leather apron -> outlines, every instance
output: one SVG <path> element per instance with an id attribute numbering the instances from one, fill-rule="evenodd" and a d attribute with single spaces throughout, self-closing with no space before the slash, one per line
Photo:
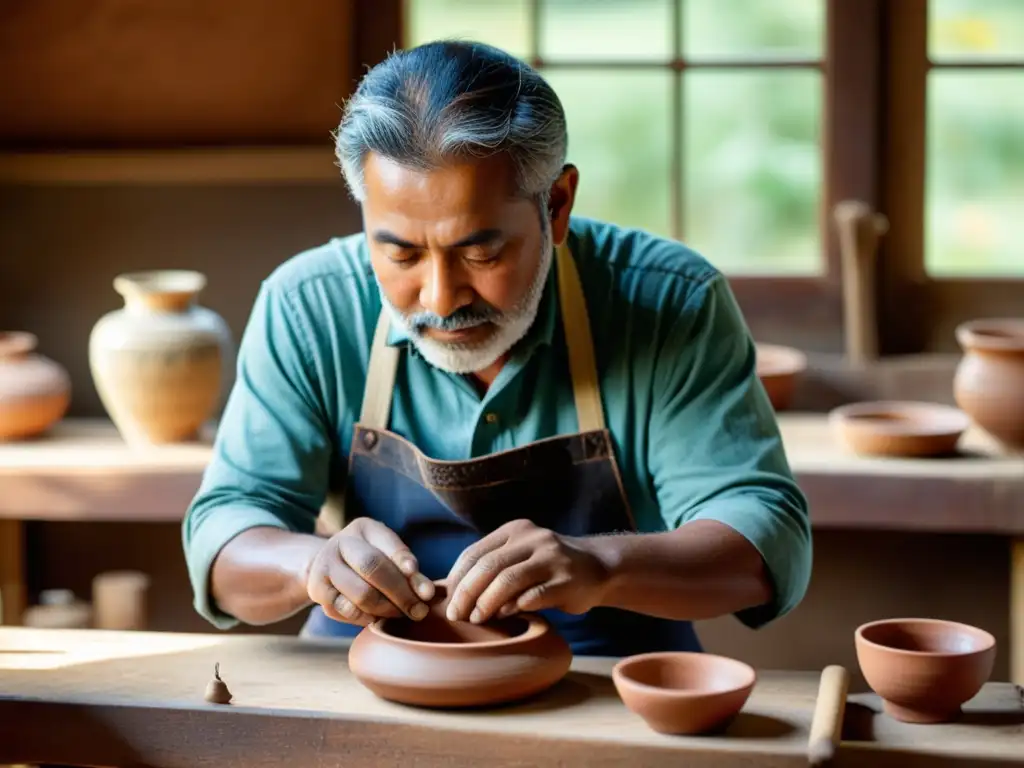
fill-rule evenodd
<path id="1" fill-rule="evenodd" d="M 615 458 L 612 438 L 605 425 L 589 322 L 577 266 L 567 246 L 560 245 L 555 254 L 562 321 L 580 432 L 545 439 L 517 448 L 466 461 L 438 461 L 425 456 L 415 445 L 387 429 L 400 348 L 386 345 L 389 321 L 382 311 L 373 341 L 360 420 L 355 425 L 350 449 L 344 501 L 345 517 L 369 516 L 394 530 L 418 558 L 421 571 L 429 579 L 444 579 L 460 553 L 479 538 L 513 519 L 529 518 L 534 524 L 571 537 L 636 531 Z M 673 621 L 614 608 L 599 607 L 579 616 L 552 609 L 540 611 L 569 643 L 575 655 L 618 656 L 661 650 L 702 650 L 691 622 Z M 362 628 L 332 620 L 314 605 L 301 634 L 311 637 L 355 636 Z"/>

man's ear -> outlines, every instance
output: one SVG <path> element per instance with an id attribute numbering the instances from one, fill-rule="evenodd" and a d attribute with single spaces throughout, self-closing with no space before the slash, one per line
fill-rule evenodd
<path id="1" fill-rule="evenodd" d="M 557 180 L 552 185 L 547 214 L 552 224 L 552 233 L 554 244 L 559 245 L 563 244 L 568 235 L 570 216 L 574 204 L 579 178 L 578 168 L 571 164 L 566 164 Z"/>

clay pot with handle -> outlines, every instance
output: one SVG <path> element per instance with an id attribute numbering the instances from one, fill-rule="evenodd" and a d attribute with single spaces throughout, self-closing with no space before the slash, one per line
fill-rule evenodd
<path id="1" fill-rule="evenodd" d="M 960 408 L 970 416 L 975 423 L 1007 447 L 1014 450 L 1024 450 L 1024 319 L 978 319 L 961 324 L 955 331 L 957 340 L 964 352 L 955 374 L 953 384 L 955 400 Z"/>
<path id="2" fill-rule="evenodd" d="M 36 352 L 37 337 L 27 332 L 0 332 L 0 442 L 38 436 L 63 417 L 70 403 L 71 385 L 69 375 L 61 365 Z"/>
<path id="3" fill-rule="evenodd" d="M 89 344 L 89 361 L 94 382 L 105 409 L 126 442 L 136 444 L 185 442 L 196 439 L 202 426 L 216 414 L 233 365 L 234 345 L 227 323 L 215 312 L 198 304 L 198 297 L 207 280 L 200 272 L 181 270 L 157 270 L 119 275 L 114 279 L 114 288 L 124 299 L 124 307 L 104 315 L 92 329 Z"/>

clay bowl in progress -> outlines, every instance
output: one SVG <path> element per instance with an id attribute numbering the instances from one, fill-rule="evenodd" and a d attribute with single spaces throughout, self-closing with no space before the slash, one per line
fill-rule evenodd
<path id="1" fill-rule="evenodd" d="M 776 411 L 785 410 L 790 404 L 799 379 L 807 368 L 807 356 L 797 348 L 759 343 L 756 347 L 756 366 L 757 374 L 768 394 L 770 400 Z"/>
<path id="2" fill-rule="evenodd" d="M 855 646 L 859 665 L 866 682 L 883 701 L 885 712 L 894 719 L 906 722 L 928 724 L 954 721 L 960 716 L 962 705 L 977 695 L 992 673 L 997 644 L 991 634 L 978 628 L 960 623 L 937 619 L 905 618 L 875 621 L 860 626 L 855 633 Z"/>
<path id="3" fill-rule="evenodd" d="M 368 626 L 355 637 L 349 652 L 349 667 L 360 682 L 380 698 L 422 707 L 453 708 L 496 705 L 516 701 L 541 692 L 558 683 L 569 670 L 573 655 L 566 641 L 539 615 L 523 614 L 478 625 L 467 622 L 449 622 L 445 616 L 447 593 L 443 584 L 436 584 L 436 593 L 431 602 L 429 615 L 418 622 L 407 618 L 383 619 Z"/>
<path id="4" fill-rule="evenodd" d="M 625 706 L 645 720 L 650 729 L 660 733 L 693 735 L 717 731 L 727 726 L 743 708 L 756 682 L 756 671 L 750 666 L 735 659 L 704 653 L 676 652 L 658 652 L 625 657 L 614 666 L 612 674 L 614 685 Z"/>
<path id="5" fill-rule="evenodd" d="M 830 412 L 829 419 L 839 440 L 856 453 L 864 455 L 903 457 L 946 456 L 954 453 L 962 434 L 970 425 L 970 417 L 959 409 L 935 403 L 904 401 L 878 401 L 854 403 L 838 407 Z"/>

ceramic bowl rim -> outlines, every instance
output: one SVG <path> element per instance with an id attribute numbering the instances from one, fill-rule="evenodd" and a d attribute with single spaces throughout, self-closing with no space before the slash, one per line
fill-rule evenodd
<path id="1" fill-rule="evenodd" d="M 636 692 L 665 699 L 680 700 L 695 700 L 732 694 L 752 690 L 757 681 L 757 673 L 754 667 L 738 659 L 726 656 L 701 652 L 667 651 L 658 651 L 627 656 L 615 663 L 612 670 L 612 678 L 616 686 L 622 685 Z M 718 689 L 682 689 L 668 688 L 641 683 L 628 674 L 628 667 L 650 660 L 666 660 L 670 661 L 688 659 L 710 660 L 713 665 L 724 664 L 738 669 L 749 679 L 742 683 Z"/>
<path id="2" fill-rule="evenodd" d="M 996 351 L 1024 351 L 1024 318 L 1016 317 L 980 317 L 963 322 L 956 326 L 954 334 L 961 347 L 966 350 L 972 349 Z M 1005 338 L 987 335 L 985 331 L 997 331 L 1011 334 L 1012 338 Z"/>
<path id="3" fill-rule="evenodd" d="M 808 356 L 801 350 L 795 347 L 775 344 L 755 342 L 756 354 L 755 369 L 758 361 L 768 362 L 767 358 L 762 358 L 759 353 L 763 351 L 771 355 L 770 364 L 758 371 L 758 377 L 782 377 L 800 374 L 808 368 Z"/>
<path id="4" fill-rule="evenodd" d="M 36 334 L 26 331 L 6 331 L 0 330 L 0 356 L 4 356 L 30 353 L 36 350 L 38 346 L 38 338 Z"/>
<path id="5" fill-rule="evenodd" d="M 207 279 L 205 274 L 196 269 L 160 269 L 140 270 L 121 273 L 114 277 L 113 284 L 115 291 L 123 296 L 144 294 L 198 294 L 206 287 Z"/>
<path id="6" fill-rule="evenodd" d="M 964 658 L 991 652 L 996 646 L 995 636 L 980 627 L 952 620 L 927 618 L 904 617 L 900 618 L 879 619 L 861 624 L 855 631 L 855 640 L 865 646 L 891 655 L 909 658 L 934 659 L 949 659 Z M 964 651 L 922 651 L 898 648 L 875 642 L 865 637 L 865 632 L 875 627 L 887 625 L 905 625 L 907 624 L 923 624 L 938 625 L 965 635 L 973 636 L 980 641 L 979 647 Z"/>
<path id="7" fill-rule="evenodd" d="M 525 632 L 502 639 L 457 643 L 440 643 L 402 638 L 385 631 L 383 627 L 386 622 L 403 619 L 403 617 L 380 618 L 365 626 L 371 633 L 390 643 L 413 648 L 429 648 L 436 651 L 440 649 L 477 650 L 515 646 L 541 637 L 550 631 L 550 624 L 541 616 L 530 613 L 519 613 L 506 618 L 524 620 L 527 624 Z"/>
<path id="8" fill-rule="evenodd" d="M 962 409 L 944 404 L 924 401 L 898 400 L 872 400 L 849 403 L 832 409 L 829 413 L 829 420 L 835 425 L 849 426 L 857 430 L 889 435 L 908 436 L 956 436 L 966 431 L 971 426 L 971 419 Z M 869 427 L 860 422 L 860 418 L 874 415 L 899 413 L 904 412 L 909 418 L 890 424 L 874 422 Z M 926 420 L 935 418 L 939 424 L 922 424 L 922 419 Z"/>

